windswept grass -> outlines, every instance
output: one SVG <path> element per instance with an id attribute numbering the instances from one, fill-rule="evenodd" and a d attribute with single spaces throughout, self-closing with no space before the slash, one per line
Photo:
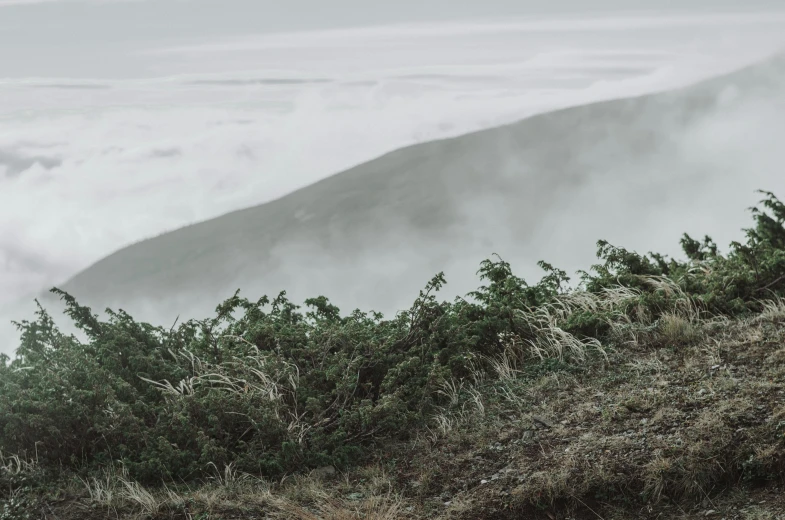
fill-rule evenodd
<path id="1" fill-rule="evenodd" d="M 781 383 L 785 378 L 785 205 L 768 193 L 743 244 L 735 242 L 724 256 L 709 239 L 682 238 L 686 261 L 635 253 L 599 241 L 597 263 L 571 288 L 567 274 L 542 261 L 545 276 L 534 286 L 515 276 L 509 264 L 498 258 L 480 264 L 480 289 L 450 303 L 435 298 L 445 280 L 441 273 L 432 279 L 408 309 L 391 318 L 359 311 L 344 315 L 324 297 L 306 300 L 304 311 L 281 295 L 252 302 L 236 295 L 216 308 L 216 317 L 165 328 L 137 322 L 121 310 L 102 321 L 64 292 L 68 315 L 88 337 L 87 342 L 62 334 L 42 307 L 35 322 L 21 322 L 22 340 L 16 359 L 0 362 L 0 450 L 0 490 L 4 519 L 51 513 L 59 518 L 185 518 L 380 518 L 682 518 L 720 514 L 729 519 L 781 514 L 781 500 L 766 506 L 742 504 L 739 498 L 779 486 L 785 473 L 785 415 Z"/>

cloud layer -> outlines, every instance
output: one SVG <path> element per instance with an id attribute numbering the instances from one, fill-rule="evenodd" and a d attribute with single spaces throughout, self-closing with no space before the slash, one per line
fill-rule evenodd
<path id="1" fill-rule="evenodd" d="M 9 79 L 0 81 L 0 302 L 8 303 L 64 280 L 104 256 L 129 243 L 242 207 L 267 201 L 400 146 L 502 124 L 555 108 L 676 87 L 752 62 L 785 45 L 785 16 L 767 13 L 741 16 L 673 15 L 654 17 L 607 16 L 592 20 L 507 21 L 499 24 L 455 23 L 401 25 L 382 29 L 330 31 L 249 37 L 148 50 L 135 54 L 159 79 L 134 80 L 68 79 Z"/>

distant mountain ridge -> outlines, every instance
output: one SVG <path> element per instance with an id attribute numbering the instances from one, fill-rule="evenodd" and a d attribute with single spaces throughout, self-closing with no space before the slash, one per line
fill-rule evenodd
<path id="1" fill-rule="evenodd" d="M 469 269 L 494 252 L 538 256 L 532 244 L 547 243 L 548 225 L 579 190 L 594 190 L 601 202 L 600 178 L 626 193 L 626 204 L 643 208 L 667 196 L 675 178 L 659 178 L 654 173 L 688 166 L 680 136 L 699 127 L 710 116 L 785 97 L 785 54 L 768 61 L 678 90 L 563 109 L 530 117 L 514 124 L 402 148 L 332 176 L 273 201 L 237 211 L 129 245 L 96 262 L 60 286 L 81 301 L 101 308 L 120 305 L 127 309 L 130 301 L 208 302 L 211 307 L 240 287 L 250 298 L 292 287 L 314 297 L 332 288 L 363 303 L 377 307 L 411 300 L 429 276 L 448 267 Z M 711 173 L 698 165 L 684 179 L 685 186 L 706 181 Z M 606 203 L 582 218 L 589 219 L 614 210 Z M 622 215 L 603 218 L 618 222 Z M 575 231 L 576 241 L 585 233 Z"/>

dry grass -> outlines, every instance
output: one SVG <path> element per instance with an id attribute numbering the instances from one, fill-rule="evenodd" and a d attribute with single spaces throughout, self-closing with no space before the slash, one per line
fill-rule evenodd
<path id="1" fill-rule="evenodd" d="M 148 515 L 153 515 L 157 513 L 163 504 L 163 500 L 156 496 L 146 488 L 137 482 L 121 477 L 118 479 L 124 488 L 121 492 L 121 497 L 127 501 L 139 507 L 142 513 Z"/>
<path id="2" fill-rule="evenodd" d="M 271 504 L 284 514 L 286 518 L 294 520 L 396 520 L 402 518 L 403 514 L 402 500 L 389 495 L 372 497 L 355 501 L 334 498 L 326 494 L 320 494 L 311 507 L 305 507 L 283 499 L 272 499 Z"/>
<path id="3" fill-rule="evenodd" d="M 518 358 L 499 358 L 492 365 L 499 377 L 497 387 L 500 403 L 485 412 L 490 419 L 484 429 L 472 422 L 471 444 L 465 457 L 474 468 L 457 463 L 438 454 L 418 454 L 426 459 L 416 465 L 452 467 L 452 472 L 442 475 L 443 483 L 470 473 L 480 476 L 503 473 L 504 478 L 491 480 L 478 478 L 452 496 L 456 509 L 449 508 L 437 517 L 484 518 L 487 510 L 525 509 L 528 504 L 554 511 L 584 511 L 587 519 L 594 515 L 578 498 L 599 508 L 605 518 L 627 518 L 612 503 L 596 504 L 596 495 L 627 497 L 634 502 L 644 497 L 655 518 L 690 518 L 717 513 L 729 518 L 785 518 L 785 504 L 777 501 L 766 507 L 747 506 L 742 515 L 737 496 L 727 494 L 748 480 L 785 478 L 783 435 L 785 431 L 785 408 L 780 403 L 781 381 L 785 380 L 785 326 L 771 329 L 772 313 L 746 322 L 718 322 L 712 326 L 688 304 L 669 313 L 647 337 L 649 347 L 634 352 L 620 350 L 610 355 L 608 364 L 584 361 L 581 377 L 555 372 L 523 387 L 515 385 L 520 367 Z M 440 445 L 458 446 L 467 428 L 454 425 L 440 441 Z M 511 422 L 507 411 L 513 402 L 528 410 L 521 422 Z M 481 447 L 495 444 L 498 437 L 505 439 L 497 454 Z M 545 416 L 550 424 L 545 427 L 532 418 Z M 628 325 L 645 327 L 630 318 Z"/>
<path id="4" fill-rule="evenodd" d="M 16 454 L 7 455 L 0 451 L 0 472 L 1 472 L 11 475 L 20 475 L 26 473 L 33 473 L 39 467 L 37 458 L 31 458 L 21 457 Z"/>
<path id="5" fill-rule="evenodd" d="M 121 488 L 121 478 L 127 477 L 126 473 L 121 471 L 119 475 L 114 466 L 108 468 L 104 468 L 101 476 L 94 476 L 88 479 L 79 478 L 88 494 L 91 503 L 99 505 L 108 509 L 114 509 L 123 505 L 125 498 Z"/>
<path id="6" fill-rule="evenodd" d="M 777 322 L 785 320 L 785 299 L 779 297 L 774 299 L 761 302 L 762 310 L 758 319 Z"/>
<path id="7" fill-rule="evenodd" d="M 688 344 L 693 342 L 700 338 L 701 331 L 699 325 L 677 313 L 671 312 L 663 315 L 659 321 L 659 330 L 663 338 L 670 344 L 679 345 Z"/>
<path id="8" fill-rule="evenodd" d="M 668 298 L 669 310 L 656 321 L 637 303 L 637 291 L 615 287 L 595 296 L 578 293 L 562 298 L 549 308 L 516 316 L 533 334 L 528 341 L 514 335 L 503 336 L 504 353 L 482 361 L 491 369 L 487 377 L 478 367 L 467 381 L 450 380 L 439 387 L 446 406 L 432 417 L 429 428 L 412 436 L 414 440 L 377 445 L 375 461 L 347 472 L 316 471 L 309 475 L 293 475 L 271 484 L 236 471 L 233 465 L 214 467 L 214 477 L 197 489 L 146 489 L 119 471 L 83 481 L 89 500 L 114 509 L 119 519 L 142 513 L 152 518 L 250 518 L 324 520 L 423 518 L 477 520 L 531 518 L 574 520 L 640 518 L 675 519 L 716 517 L 729 520 L 785 518 L 785 499 L 759 499 L 785 477 L 785 407 L 782 400 L 785 372 L 785 301 L 766 303 L 760 315 L 747 321 L 722 321 L 706 315 L 668 279 L 652 278 L 648 282 Z M 245 374 L 230 365 L 212 368 L 195 359 L 185 360 L 195 369 L 194 391 L 199 391 L 198 378 L 207 377 L 231 392 L 258 392 L 275 401 L 283 392 L 296 392 L 297 376 L 285 367 L 272 367 L 260 356 Z M 565 319 L 584 309 L 611 314 L 611 344 L 579 339 L 564 330 Z M 571 366 L 531 377 L 531 366 L 551 357 Z M 176 399 L 188 393 L 189 383 L 170 385 L 160 382 L 155 384 Z M 21 471 L 33 462 L 0 456 L 5 471 Z M 188 504 L 210 516 L 170 516 Z M 756 482 L 761 488 L 744 487 Z"/>

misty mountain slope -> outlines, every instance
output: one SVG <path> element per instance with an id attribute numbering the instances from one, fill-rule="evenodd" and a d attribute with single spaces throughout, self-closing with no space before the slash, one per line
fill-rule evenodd
<path id="1" fill-rule="evenodd" d="M 680 234 L 695 224 L 699 232 L 736 221 L 722 209 L 722 197 L 746 195 L 758 187 L 778 191 L 785 183 L 775 171 L 785 156 L 776 143 L 785 126 L 779 114 L 785 114 L 785 57 L 779 56 L 763 63 L 677 91 L 591 104 L 538 115 L 511 125 L 403 148 L 330 177 L 274 201 L 238 211 L 136 243 L 107 256 L 60 286 L 82 302 L 100 308 L 116 306 L 138 313 L 211 309 L 238 287 L 251 298 L 285 289 L 296 298 L 325 294 L 340 304 L 390 311 L 408 304 L 431 275 L 444 270 L 454 291 L 460 294 L 477 286 L 474 271 L 481 260 L 496 252 L 529 275 L 536 260 L 545 259 L 561 267 L 585 266 L 598 237 L 621 241 L 632 248 L 638 235 L 649 248 L 676 244 Z M 676 215 L 667 212 L 686 201 L 690 211 Z"/>

